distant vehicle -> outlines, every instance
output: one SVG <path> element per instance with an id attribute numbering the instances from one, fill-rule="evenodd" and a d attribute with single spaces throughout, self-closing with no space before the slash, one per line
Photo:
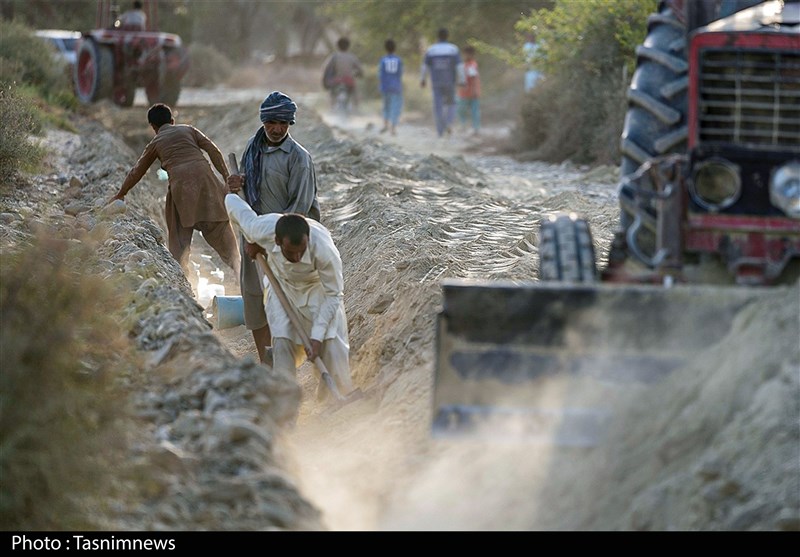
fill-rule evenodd
<path id="1" fill-rule="evenodd" d="M 149 104 L 161 102 L 174 107 L 177 103 L 181 88 L 181 80 L 188 70 L 189 54 L 178 35 L 158 31 L 158 2 L 154 0 L 143 0 L 142 10 L 145 14 L 144 29 L 127 24 L 117 12 L 119 8 L 110 0 L 98 0 L 95 28 L 82 34 L 77 47 L 77 60 L 74 66 L 75 95 L 81 103 L 87 105 L 107 98 L 123 108 L 133 105 L 136 89 L 143 86 Z"/>
<path id="2" fill-rule="evenodd" d="M 64 62 L 70 68 L 75 65 L 77 58 L 77 47 L 78 41 L 81 37 L 81 33 L 77 31 L 47 29 L 49 30 L 38 30 L 34 32 L 35 36 L 42 38 L 56 50 L 56 58 L 60 61 Z"/>

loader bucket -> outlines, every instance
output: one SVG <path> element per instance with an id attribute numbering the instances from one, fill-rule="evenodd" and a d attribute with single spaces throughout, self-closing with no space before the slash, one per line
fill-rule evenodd
<path id="1" fill-rule="evenodd" d="M 729 287 L 627 285 L 546 283 L 521 284 L 449 280 L 443 283 L 443 307 L 438 317 L 434 387 L 433 436 L 440 438 L 457 437 L 524 440 L 564 446 L 589 447 L 600 444 L 613 413 L 615 401 L 658 383 L 701 351 L 721 340 L 729 331 L 735 314 L 756 296 L 753 289 Z"/>

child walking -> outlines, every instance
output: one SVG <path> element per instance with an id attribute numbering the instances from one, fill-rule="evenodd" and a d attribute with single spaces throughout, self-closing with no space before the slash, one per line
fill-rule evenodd
<path id="1" fill-rule="evenodd" d="M 460 86 L 458 92 L 458 113 L 462 126 L 466 126 L 468 113 L 471 117 L 472 134 L 478 134 L 480 130 L 480 104 L 481 86 L 477 60 L 475 58 L 476 51 L 474 47 L 468 45 L 464 49 L 464 64 L 465 84 Z"/>
<path id="2" fill-rule="evenodd" d="M 384 133 L 390 129 L 392 135 L 396 135 L 396 128 L 402 108 L 403 101 L 402 92 L 402 85 L 403 63 L 401 58 L 395 54 L 396 45 L 394 40 L 388 39 L 385 44 L 386 55 L 381 58 L 378 69 L 380 88 L 383 99 L 383 111 L 384 125 L 380 132 Z"/>
<path id="3" fill-rule="evenodd" d="M 156 133 L 126 177 L 118 192 L 110 201 L 123 200 L 126 195 L 141 179 L 156 159 L 160 161 L 162 168 L 169 174 L 169 185 L 166 198 L 165 213 L 168 230 L 168 250 L 187 273 L 189 254 L 194 229 L 200 231 L 206 241 L 234 271 L 239 272 L 240 258 L 236 239 L 224 205 L 224 199 L 227 189 L 217 177 L 203 154 L 204 150 L 224 181 L 229 173 L 222 154 L 216 145 L 199 130 L 192 126 L 182 124 L 176 125 L 170 107 L 160 103 L 150 107 L 147 114 L 149 124 Z"/>

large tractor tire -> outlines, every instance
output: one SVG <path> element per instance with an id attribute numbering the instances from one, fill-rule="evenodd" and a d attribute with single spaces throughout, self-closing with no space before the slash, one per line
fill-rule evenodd
<path id="1" fill-rule="evenodd" d="M 633 214 L 624 207 L 625 197 L 629 202 L 633 197 L 633 192 L 625 186 L 624 178 L 637 170 L 641 164 L 657 156 L 686 151 L 688 132 L 687 115 L 688 67 L 686 48 L 686 29 L 665 2 L 661 2 L 658 13 L 651 15 L 648 21 L 648 32 L 644 43 L 637 48 L 637 68 L 633 76 L 627 96 L 629 105 L 625 120 L 621 141 L 622 160 L 621 165 L 622 186 L 619 193 L 621 200 L 621 228 L 626 231 L 633 222 Z M 640 247 L 646 252 L 654 249 L 655 242 L 653 232 L 643 228 L 639 235 Z M 655 214 L 655 207 L 649 207 L 651 214 Z"/>
<path id="2" fill-rule="evenodd" d="M 118 105 L 122 107 L 132 107 L 135 98 L 136 86 L 134 82 L 130 81 L 126 81 L 118 87 L 114 87 L 112 94 L 112 100 Z"/>
<path id="3" fill-rule="evenodd" d="M 174 76 L 166 75 L 159 81 L 154 80 L 146 84 L 145 89 L 149 104 L 164 103 L 173 108 L 177 103 L 181 89 L 181 84 L 179 79 Z"/>
<path id="4" fill-rule="evenodd" d="M 176 106 L 181 92 L 181 85 L 180 78 L 173 76 L 167 75 L 164 80 L 161 96 L 164 103 L 172 107 Z"/>
<path id="5" fill-rule="evenodd" d="M 188 69 L 189 63 L 188 51 L 182 48 L 165 48 L 161 60 L 160 66 L 147 82 L 145 88 L 149 104 L 163 103 L 173 107 L 177 104 L 181 90 L 181 80 Z"/>
<path id="6" fill-rule="evenodd" d="M 88 39 L 82 41 L 77 54 L 77 60 L 75 65 L 74 76 L 76 96 L 82 104 L 89 104 L 111 96 L 113 89 L 114 67 L 113 52 L 110 47 L 98 44 L 95 40 Z"/>
<path id="7" fill-rule="evenodd" d="M 598 281 L 596 259 L 593 242 L 588 223 L 583 219 L 578 218 L 573 214 L 568 215 L 558 215 L 549 219 L 543 219 L 540 226 L 539 239 L 539 255 L 540 259 L 539 276 L 540 281 L 556 281 L 578 283 L 593 283 Z"/>

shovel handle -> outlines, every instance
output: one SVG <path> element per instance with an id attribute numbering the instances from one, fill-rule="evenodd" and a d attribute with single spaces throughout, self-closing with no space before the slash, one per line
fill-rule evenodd
<path id="1" fill-rule="evenodd" d="M 231 171 L 231 175 L 241 175 L 238 165 L 237 159 L 235 153 L 229 153 L 228 158 L 229 164 Z M 236 194 L 243 200 L 247 201 L 243 189 L 240 189 Z"/>
<path id="2" fill-rule="evenodd" d="M 231 169 L 231 173 L 234 174 L 239 175 L 240 173 L 237 160 L 235 153 L 229 153 L 228 157 L 229 161 L 229 165 Z"/>
<path id="3" fill-rule="evenodd" d="M 290 320 L 301 339 L 306 350 L 311 351 L 311 341 L 304 329 L 295 309 L 286 296 L 280 284 L 267 263 L 265 256 L 259 252 L 256 257 L 256 261 L 263 272 L 267 277 L 275 293 L 279 299 Z M 338 389 L 332 377 L 321 359 L 318 355 L 313 362 L 318 368 L 323 379 L 331 391 L 338 400 L 344 400 Z"/>

